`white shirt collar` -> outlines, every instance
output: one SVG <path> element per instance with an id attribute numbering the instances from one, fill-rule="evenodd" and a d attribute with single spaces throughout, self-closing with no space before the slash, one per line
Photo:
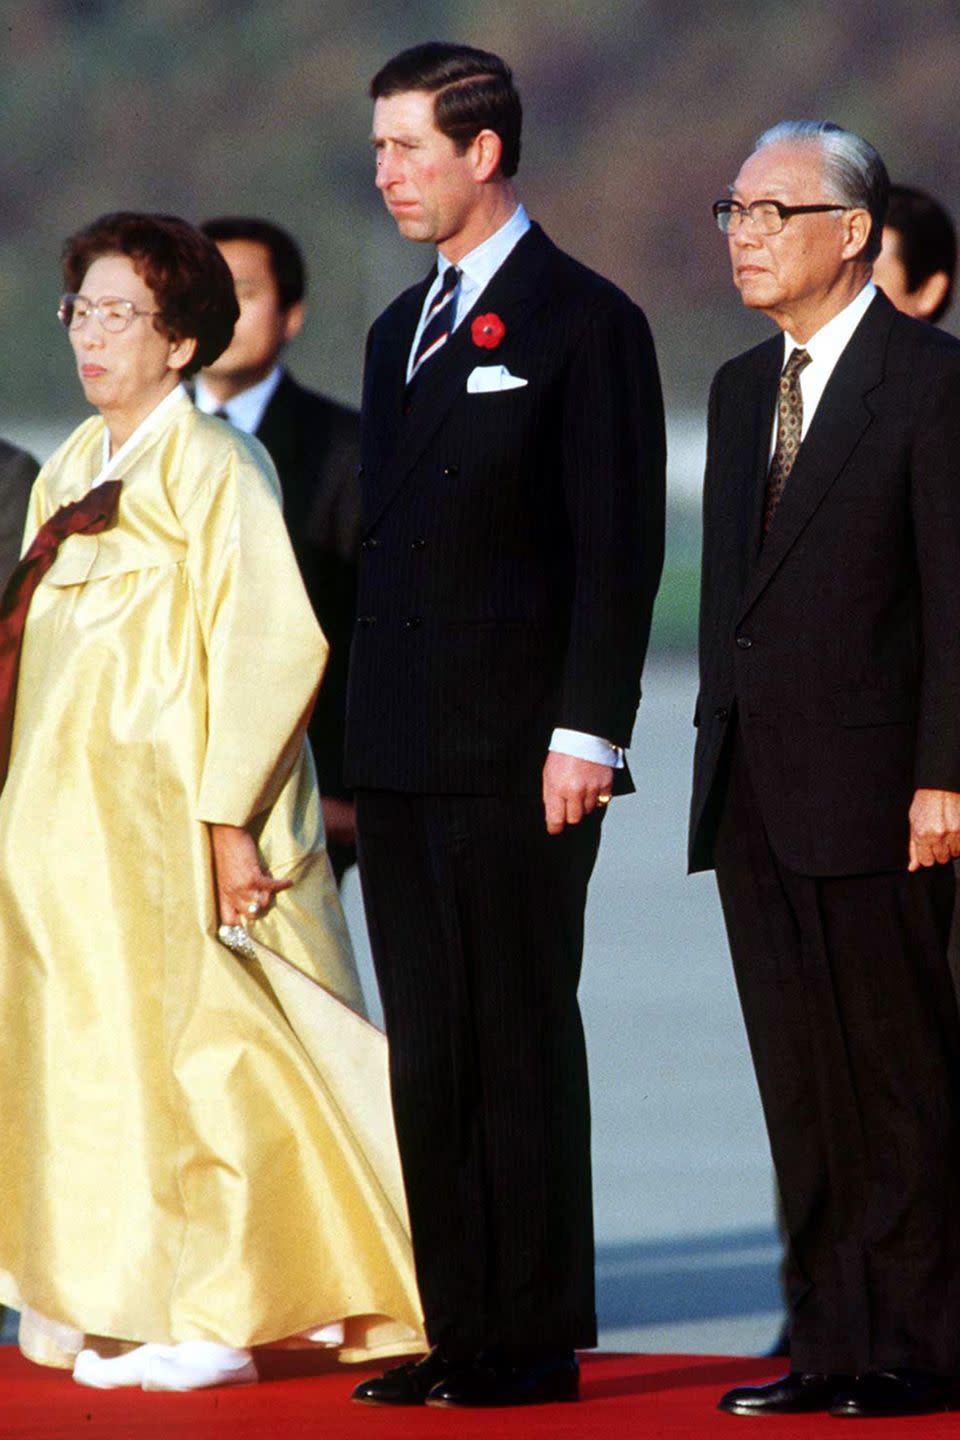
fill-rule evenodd
<path id="1" fill-rule="evenodd" d="M 250 434 L 255 433 L 272 398 L 283 376 L 283 367 L 278 363 L 263 380 L 223 402 L 212 395 L 202 376 L 198 376 L 195 385 L 195 404 L 203 413 L 213 414 L 220 410 L 225 410 L 230 423 L 240 430 Z"/>
<path id="2" fill-rule="evenodd" d="M 476 295 L 488 284 L 522 237 L 531 228 L 531 222 L 523 205 L 519 203 L 507 221 L 497 230 L 458 262 L 458 267 L 461 273 L 461 295 L 466 288 L 468 294 Z M 439 277 L 441 278 L 451 263 L 438 252 Z"/>
<path id="3" fill-rule="evenodd" d="M 827 322 L 803 346 L 788 333 L 784 331 L 784 365 L 794 349 L 804 348 L 810 356 L 812 364 L 830 373 L 852 336 L 877 292 L 876 286 L 869 279 L 851 302 Z"/>

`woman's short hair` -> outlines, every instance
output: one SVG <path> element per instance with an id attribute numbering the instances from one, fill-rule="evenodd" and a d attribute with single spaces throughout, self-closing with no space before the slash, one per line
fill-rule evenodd
<path id="1" fill-rule="evenodd" d="M 862 137 L 830 121 L 782 121 L 764 132 L 756 141 L 756 151 L 774 143 L 814 141 L 822 151 L 824 184 L 831 193 L 824 198 L 836 199 L 846 207 L 867 209 L 872 221 L 870 234 L 862 252 L 862 259 L 872 261 L 879 255 L 889 192 L 889 178 L 883 160 L 873 145 Z"/>
<path id="2" fill-rule="evenodd" d="M 159 314 L 154 321 L 156 328 L 176 340 L 196 339 L 196 352 L 183 371 L 185 378 L 216 360 L 229 345 L 239 313 L 232 275 L 215 243 L 198 229 L 177 216 L 122 211 L 105 214 L 67 239 L 62 251 L 64 284 L 68 291 L 78 293 L 87 270 L 96 259 L 115 254 L 127 257 L 154 295 Z"/>
<path id="3" fill-rule="evenodd" d="M 481 131 L 488 128 L 500 137 L 502 148 L 500 171 L 504 177 L 512 177 L 518 169 L 521 145 L 522 107 L 509 66 L 497 55 L 468 46 L 439 42 L 429 42 L 405 50 L 386 63 L 371 80 L 370 95 L 375 100 L 415 90 L 434 94 L 434 119 L 437 129 L 452 139 L 461 154 Z"/>

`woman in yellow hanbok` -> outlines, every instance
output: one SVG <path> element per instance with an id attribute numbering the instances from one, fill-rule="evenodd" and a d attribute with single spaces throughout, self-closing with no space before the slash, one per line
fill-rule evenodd
<path id="1" fill-rule="evenodd" d="M 260 444 L 194 409 L 180 381 L 226 347 L 237 312 L 230 276 L 212 241 L 170 216 L 108 215 L 67 242 L 62 312 L 87 398 L 100 413 L 80 426 L 42 469 L 33 493 L 25 543 L 59 510 L 103 483 L 120 481 L 115 520 L 99 533 L 69 534 L 33 595 L 23 636 L 9 766 L 0 799 L 0 1300 L 21 1310 L 21 1348 L 37 1361 L 71 1366 L 85 1384 L 176 1388 L 256 1379 L 251 1348 L 302 1335 L 339 1345 L 346 1359 L 421 1348 L 419 1312 L 378 1036 L 362 1018 L 362 996 L 324 846 L 321 810 L 304 729 L 326 656 L 283 526 L 276 475 Z M 221 923 L 239 944 L 243 960 L 217 939 Z"/>

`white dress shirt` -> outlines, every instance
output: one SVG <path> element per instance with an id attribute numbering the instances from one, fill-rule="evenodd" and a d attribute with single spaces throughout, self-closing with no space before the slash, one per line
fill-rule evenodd
<path id="1" fill-rule="evenodd" d="M 456 307 L 452 329 L 456 329 L 466 315 L 473 309 L 484 290 L 522 237 L 530 228 L 531 222 L 522 204 L 518 204 L 511 216 L 501 227 L 458 262 L 460 280 L 455 299 Z M 615 768 L 624 768 L 623 751 L 603 739 L 577 731 L 555 728 L 548 749 Z M 438 272 L 426 295 L 408 357 L 407 376 L 409 380 L 418 344 L 434 299 L 441 289 L 443 277 L 451 262 L 438 252 Z"/>
<path id="2" fill-rule="evenodd" d="M 278 363 L 263 380 L 223 402 L 219 400 L 212 394 L 200 375 L 195 380 L 195 404 L 203 413 L 212 414 L 224 409 L 230 423 L 245 433 L 254 434 L 260 425 L 267 407 L 283 377 L 283 367 Z"/>
<path id="3" fill-rule="evenodd" d="M 803 344 L 784 331 L 784 366 L 794 349 L 804 349 L 812 358 L 800 373 L 799 378 L 803 407 L 801 442 L 806 435 L 826 386 L 841 355 L 878 291 L 872 281 L 868 281 L 852 301 Z M 771 461 L 777 444 L 778 411 L 775 405 L 769 456 Z"/>

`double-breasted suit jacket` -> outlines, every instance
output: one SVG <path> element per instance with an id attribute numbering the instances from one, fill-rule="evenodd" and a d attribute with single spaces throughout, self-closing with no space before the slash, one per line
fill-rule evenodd
<path id="1" fill-rule="evenodd" d="M 343 742 L 347 671 L 355 608 L 359 507 L 357 472 L 359 457 L 359 417 L 356 412 L 302 386 L 285 372 L 267 407 L 256 433 L 271 455 L 280 477 L 286 523 L 307 592 L 330 647 L 328 666 L 309 727 L 322 795 L 339 796 L 346 793 L 342 778 Z"/>
<path id="2" fill-rule="evenodd" d="M 803 442 L 771 531 L 760 548 L 763 496 L 784 340 L 778 336 L 728 363 L 717 375 L 710 398 L 708 463 L 705 477 L 701 673 L 690 849 L 691 869 L 711 867 L 717 815 L 714 788 L 727 730 L 736 713 L 752 783 L 772 847 L 783 865 L 800 874 L 828 876 L 904 869 L 907 859 L 909 806 L 917 786 L 960 791 L 960 342 L 925 324 L 906 318 L 878 292 L 836 365 Z"/>
<path id="3" fill-rule="evenodd" d="M 362 433 L 362 527 L 358 613 L 351 660 L 346 775 L 355 786 L 426 793 L 537 792 L 553 727 L 573 728 L 626 747 L 633 727 L 652 608 L 662 562 L 665 446 L 659 381 L 652 341 L 643 313 L 612 285 L 562 253 L 533 225 L 421 377 L 405 414 L 405 371 L 428 281 L 405 292 L 374 324 L 367 344 Z M 503 366 L 522 385 L 476 392 L 467 381 L 476 367 Z M 478 344 L 472 322 L 479 315 L 496 315 L 505 329 L 494 349 Z"/>

